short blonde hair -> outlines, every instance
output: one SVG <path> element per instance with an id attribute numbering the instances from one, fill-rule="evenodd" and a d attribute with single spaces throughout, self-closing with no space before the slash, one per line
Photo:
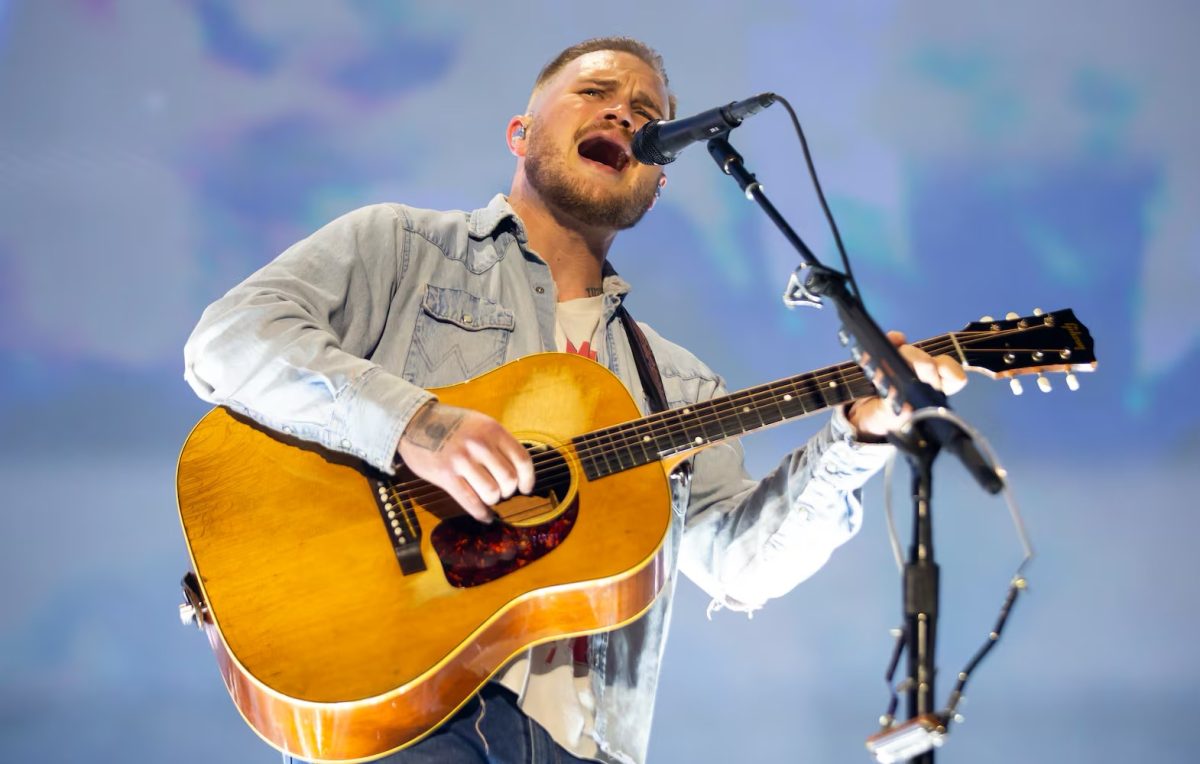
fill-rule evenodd
<path id="1" fill-rule="evenodd" d="M 615 51 L 628 53 L 637 57 L 649 66 L 659 75 L 667 89 L 669 101 L 669 110 L 668 119 L 674 118 L 676 107 L 676 97 L 671 91 L 662 56 L 649 46 L 642 42 L 633 38 L 616 36 L 589 39 L 571 46 L 563 50 L 540 71 L 534 83 L 534 92 L 570 62 L 583 55 L 598 51 Z"/>

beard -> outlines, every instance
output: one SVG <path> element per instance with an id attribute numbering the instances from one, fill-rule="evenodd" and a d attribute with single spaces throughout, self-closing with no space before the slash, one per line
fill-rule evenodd
<path id="1" fill-rule="evenodd" d="M 649 209 L 655 197 L 658 179 L 651 177 L 644 183 L 640 183 L 630 192 L 604 190 L 588 186 L 585 180 L 571 176 L 563 152 L 549 141 L 541 139 L 541 133 L 535 129 L 530 131 L 525 159 L 525 175 L 530 185 L 546 203 L 572 218 L 591 226 L 622 230 L 630 228 L 637 224 Z"/>

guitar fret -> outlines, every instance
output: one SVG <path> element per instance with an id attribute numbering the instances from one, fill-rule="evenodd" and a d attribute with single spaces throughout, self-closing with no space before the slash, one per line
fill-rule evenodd
<path id="1" fill-rule="evenodd" d="M 709 443 L 723 439 L 730 434 L 722 424 L 722 417 L 719 411 L 720 406 L 710 401 L 697 406 L 700 410 L 697 414 L 700 431 L 705 442 Z"/>
<path id="2" fill-rule="evenodd" d="M 781 414 L 781 421 L 790 419 L 807 413 L 800 396 L 800 392 L 795 382 L 790 380 L 780 386 L 780 390 L 778 407 Z"/>
<path id="3" fill-rule="evenodd" d="M 684 428 L 685 437 L 685 441 L 688 447 L 703 445 L 707 439 L 702 426 L 694 412 L 694 407 L 687 407 L 681 411 L 685 417 L 687 423 Z"/>
<path id="4" fill-rule="evenodd" d="M 613 427 L 604 431 L 606 442 L 601 448 L 604 454 L 605 461 L 611 472 L 620 472 L 623 468 L 620 456 L 620 449 L 613 436 Z M 612 463 L 615 459 L 616 469 L 612 469 Z"/>
<path id="5" fill-rule="evenodd" d="M 610 429 L 609 440 L 612 447 L 612 452 L 616 458 L 618 466 L 618 471 L 635 466 L 634 461 L 626 443 L 616 438 L 618 428 Z"/>
<path id="6" fill-rule="evenodd" d="M 690 412 L 690 407 L 664 412 L 658 416 L 660 424 L 664 430 L 665 448 L 660 446 L 660 454 L 667 455 L 686 450 L 692 445 L 685 423 L 688 415 L 683 412 Z"/>
<path id="7" fill-rule="evenodd" d="M 637 462 L 638 466 L 654 461 L 657 456 L 657 451 L 655 447 L 653 435 L 650 424 L 647 420 L 642 420 L 636 424 L 633 429 L 634 442 L 641 451 L 640 457 Z"/>
<path id="8" fill-rule="evenodd" d="M 827 382 L 823 380 L 819 380 L 813 375 L 806 375 L 805 379 L 812 388 L 815 400 L 824 406 L 831 406 L 836 405 L 836 400 L 830 400 L 830 389 Z M 836 389 L 836 380 L 834 383 Z"/>
<path id="9" fill-rule="evenodd" d="M 842 405 L 851 401 L 846 379 L 840 368 L 832 372 L 829 379 L 817 385 L 825 406 L 832 407 Z"/>
<path id="10" fill-rule="evenodd" d="M 719 405 L 715 404 L 711 408 L 715 412 L 714 425 L 718 432 L 717 440 L 741 434 L 745 431 L 741 425 L 741 421 L 736 409 L 727 401 Z"/>
<path id="11" fill-rule="evenodd" d="M 743 395 L 739 395 L 737 401 L 735 401 L 735 409 L 738 419 L 740 432 L 745 433 L 750 431 L 759 427 L 765 426 L 766 422 L 763 418 L 761 408 L 757 406 L 751 405 L 751 396 Z M 755 422 L 747 423 L 747 419 L 752 415 Z"/>
<path id="12" fill-rule="evenodd" d="M 785 394 L 777 392 L 773 385 L 769 392 L 770 397 L 778 416 L 773 422 L 785 421 L 788 416 L 783 406 L 786 400 Z"/>
<path id="13" fill-rule="evenodd" d="M 614 450 L 617 456 L 618 463 L 621 465 L 621 469 L 629 469 L 638 465 L 628 433 L 628 427 L 622 427 L 613 429 Z"/>
<path id="14" fill-rule="evenodd" d="M 603 443 L 604 430 L 592 434 L 589 445 L 589 449 L 591 457 L 595 465 L 598 474 L 603 475 L 612 474 L 611 465 L 609 461 L 607 451 Z"/>
<path id="15" fill-rule="evenodd" d="M 595 433 L 575 437 L 572 442 L 576 452 L 580 459 L 585 473 L 589 479 L 595 479 L 611 473 L 600 466 L 600 449 L 596 446 L 597 440 Z"/>
<path id="16" fill-rule="evenodd" d="M 874 396 L 877 392 L 873 384 L 860 370 L 847 384 L 851 400 L 856 400 L 867 397 Z"/>

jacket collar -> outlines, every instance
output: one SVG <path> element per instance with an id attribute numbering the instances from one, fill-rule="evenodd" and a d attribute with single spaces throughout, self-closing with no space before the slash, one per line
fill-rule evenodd
<path id="1" fill-rule="evenodd" d="M 474 210 L 470 214 L 468 226 L 468 233 L 472 238 L 481 239 L 493 236 L 500 225 L 506 221 L 511 221 L 515 228 L 516 236 L 521 243 L 527 243 L 526 233 L 523 224 L 508 202 L 505 194 L 496 194 L 491 200 L 486 207 Z"/>
<path id="2" fill-rule="evenodd" d="M 471 212 L 468 225 L 468 233 L 472 238 L 482 239 L 494 236 L 497 229 L 508 220 L 513 227 L 516 238 L 523 244 L 528 244 L 524 225 L 509 203 L 505 195 L 497 193 L 490 201 L 487 206 Z M 630 285 L 618 275 L 610 262 L 605 261 L 602 271 L 602 287 L 612 310 L 630 290 Z"/>

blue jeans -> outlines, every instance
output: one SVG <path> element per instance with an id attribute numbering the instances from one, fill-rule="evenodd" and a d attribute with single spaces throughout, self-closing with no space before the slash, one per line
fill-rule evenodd
<path id="1" fill-rule="evenodd" d="M 413 746 L 375 761 L 379 764 L 583 764 L 592 760 L 579 759 L 560 747 L 541 726 L 529 718 L 517 707 L 515 694 L 496 684 L 490 683 L 458 713 L 429 736 Z M 284 764 L 305 764 L 300 760 L 284 755 Z"/>

